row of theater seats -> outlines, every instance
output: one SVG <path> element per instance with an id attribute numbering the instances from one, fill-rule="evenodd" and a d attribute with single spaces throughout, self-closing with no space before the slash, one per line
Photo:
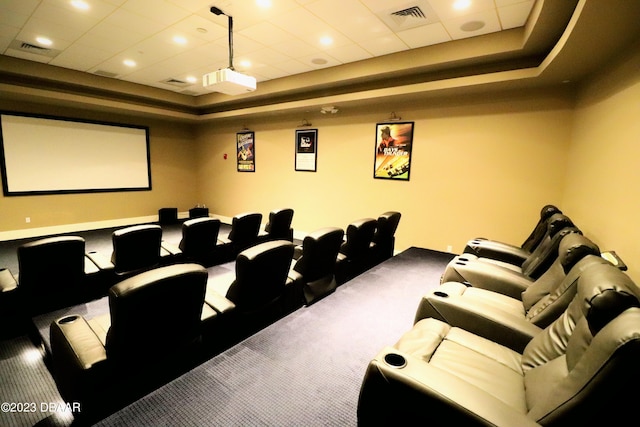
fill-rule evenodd
<path id="1" fill-rule="evenodd" d="M 132 382 L 144 385 L 165 369 L 197 362 L 199 357 L 218 352 L 305 304 L 311 304 L 331 293 L 338 284 L 336 273 L 339 266 L 351 276 L 355 270 L 348 269 L 353 256 L 359 269 L 365 267 L 359 256 L 369 258 L 366 269 L 393 255 L 395 234 L 400 217 L 399 212 L 385 212 L 376 220 L 356 221 L 348 227 L 347 237 L 342 229 L 334 227 L 321 228 L 307 235 L 299 246 L 286 239 L 265 240 L 241 250 L 235 258 L 235 271 L 211 275 L 204 266 L 190 261 L 158 267 L 130 276 L 109 288 L 108 295 L 109 312 L 89 319 L 77 314 L 67 315 L 52 322 L 50 329 L 50 356 L 52 371 L 62 397 L 69 402 L 82 402 L 85 409 L 105 405 L 104 396 L 114 396 L 131 386 Z M 354 246 L 362 246 L 366 254 L 355 256 Z M 215 223 L 210 217 L 196 220 L 198 224 Z"/>
<path id="2" fill-rule="evenodd" d="M 619 425 L 636 424 L 634 388 L 640 377 L 640 289 L 624 272 L 625 265 L 615 265 L 603 257 L 597 245 L 588 239 L 554 206 L 546 206 L 540 221 L 525 244 L 519 246 L 483 239 L 474 239 L 468 243 L 464 253 L 454 258 L 445 269 L 440 286 L 423 297 L 418 306 L 413 327 L 394 345 L 383 349 L 368 366 L 361 389 L 358 410 L 359 425 L 390 425 L 405 419 L 430 425 L 553 426 L 582 425 Z"/>

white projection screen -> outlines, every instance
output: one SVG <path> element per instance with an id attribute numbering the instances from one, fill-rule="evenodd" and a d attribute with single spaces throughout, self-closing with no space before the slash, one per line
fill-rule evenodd
<path id="1" fill-rule="evenodd" d="M 0 131 L 3 189 L 6 196 L 45 194 L 151 190 L 151 179 L 148 128 L 144 127 L 63 119 L 59 118 L 2 113 L 0 117 Z"/>

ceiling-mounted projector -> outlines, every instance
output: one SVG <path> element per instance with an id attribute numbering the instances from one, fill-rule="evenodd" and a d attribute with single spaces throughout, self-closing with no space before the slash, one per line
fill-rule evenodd
<path id="1" fill-rule="evenodd" d="M 203 86 L 218 92 L 230 95 L 237 95 L 250 92 L 255 91 L 257 83 L 254 77 L 242 74 L 229 68 L 225 68 L 203 75 Z"/>

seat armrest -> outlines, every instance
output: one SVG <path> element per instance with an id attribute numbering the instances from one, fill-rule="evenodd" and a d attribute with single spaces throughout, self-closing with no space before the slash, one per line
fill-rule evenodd
<path id="1" fill-rule="evenodd" d="M 162 242 L 161 240 L 161 248 L 164 252 L 163 254 L 161 251 L 161 255 L 166 256 L 176 256 L 182 254 L 182 252 L 177 245 L 174 244 L 163 240 Z"/>
<path id="2" fill-rule="evenodd" d="M 222 314 L 228 313 L 233 311 L 236 307 L 234 303 L 225 297 L 219 294 L 215 291 L 211 289 L 207 289 L 205 296 L 205 303 L 215 310 L 217 313 Z"/>
<path id="3" fill-rule="evenodd" d="M 410 420 L 417 425 L 446 425 L 524 427 L 539 426 L 536 422 L 527 417 L 525 413 L 519 411 L 462 379 L 443 370 L 432 366 L 419 359 L 390 347 L 385 347 L 370 363 L 367 369 L 360 393 L 358 405 L 358 426 L 397 424 L 398 420 Z"/>
<path id="4" fill-rule="evenodd" d="M 524 317 L 519 317 L 477 300 L 465 298 L 456 298 L 438 290 L 424 296 L 420 302 L 415 317 L 415 322 L 428 317 L 435 318 L 455 327 L 459 327 L 467 331 L 491 340 L 515 351 L 521 353 L 532 338 L 543 330 L 529 321 Z"/>
<path id="5" fill-rule="evenodd" d="M 535 281 L 521 273 L 484 261 L 471 259 L 466 261 L 461 261 L 465 258 L 461 256 L 455 259 L 448 264 L 442 277 L 442 283 L 449 281 L 467 283 L 471 286 L 485 289 L 500 293 L 521 300 L 521 294 Z"/>
<path id="6" fill-rule="evenodd" d="M 50 329 L 52 372 L 62 396 L 66 401 L 82 401 L 91 397 L 106 375 L 107 367 L 107 357 L 106 350 L 99 338 L 84 318 L 78 315 L 70 315 L 52 322 Z"/>
<path id="7" fill-rule="evenodd" d="M 525 250 L 520 247 L 506 243 L 482 239 L 475 239 L 470 241 L 469 241 L 463 251 L 465 253 L 469 253 L 481 257 L 509 263 L 516 265 L 521 266 L 530 254 L 530 252 Z"/>
<path id="8" fill-rule="evenodd" d="M 100 253 L 95 251 L 90 252 L 86 253 L 86 257 L 90 259 L 100 270 L 113 270 L 115 267 L 111 260 Z"/>
<path id="9" fill-rule="evenodd" d="M 10 292 L 17 288 L 17 281 L 9 269 L 3 267 L 0 271 L 0 293 Z"/>

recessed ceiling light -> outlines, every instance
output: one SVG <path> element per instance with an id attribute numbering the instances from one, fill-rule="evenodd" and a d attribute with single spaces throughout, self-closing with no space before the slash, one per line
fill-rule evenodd
<path id="1" fill-rule="evenodd" d="M 130 59 L 127 59 L 123 61 L 123 64 L 129 67 L 135 67 L 137 65 L 136 62 Z"/>
<path id="2" fill-rule="evenodd" d="M 262 8 L 270 8 L 272 5 L 272 1 L 270 0 L 256 0 L 256 5 L 257 5 Z"/>
<path id="3" fill-rule="evenodd" d="M 49 46 L 53 44 L 52 40 L 49 39 L 45 37 L 40 37 L 42 36 L 38 37 L 37 36 L 36 40 L 39 44 L 47 46 Z"/>
<path id="4" fill-rule="evenodd" d="M 187 82 L 191 83 L 195 83 L 199 80 L 196 77 L 192 76 L 187 76 L 186 79 Z"/>
<path id="5" fill-rule="evenodd" d="M 84 1 L 80 0 L 73 0 L 70 2 L 73 7 L 74 7 L 81 10 L 88 10 L 90 7 L 90 5 Z"/>
<path id="6" fill-rule="evenodd" d="M 327 46 L 332 44 L 333 42 L 333 38 L 329 36 L 324 36 L 320 38 L 320 43 L 323 45 Z"/>
<path id="7" fill-rule="evenodd" d="M 471 0 L 456 0 L 453 5 L 453 8 L 457 10 L 463 10 L 469 8 L 471 4 Z"/>
<path id="8" fill-rule="evenodd" d="M 251 61 L 247 60 L 243 60 L 241 61 L 240 61 L 239 65 L 244 68 L 248 68 L 251 67 L 252 64 Z"/>
<path id="9" fill-rule="evenodd" d="M 187 44 L 187 40 L 186 38 L 182 36 L 177 35 L 173 37 L 173 41 L 178 44 L 184 45 Z"/>

